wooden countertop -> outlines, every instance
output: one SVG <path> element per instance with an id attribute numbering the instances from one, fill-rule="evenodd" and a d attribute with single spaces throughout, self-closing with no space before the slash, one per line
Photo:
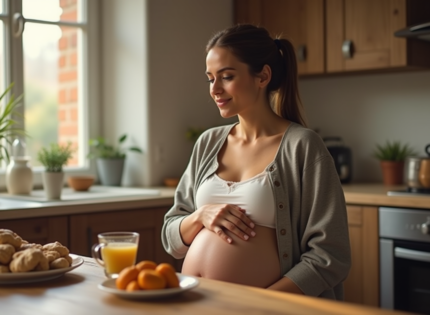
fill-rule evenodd
<path id="1" fill-rule="evenodd" d="M 405 186 L 385 186 L 382 184 L 344 184 L 343 187 L 347 204 L 367 205 L 378 206 L 407 207 L 405 208 L 417 208 L 430 209 L 430 196 L 417 196 L 413 195 L 409 196 L 388 196 L 387 191 L 398 191 L 405 190 Z"/>
<path id="2" fill-rule="evenodd" d="M 114 314 L 180 314 L 189 315 L 196 314 L 200 315 L 221 314 L 307 314 L 312 315 L 355 314 L 394 315 L 407 313 L 380 309 L 352 304 L 296 295 L 199 278 L 199 286 L 178 296 L 149 301 L 135 301 L 122 299 L 98 289 L 97 285 L 105 279 L 101 267 L 95 264 L 93 259 L 84 257 L 84 264 L 61 277 L 53 280 L 32 284 L 8 285 L 0 285 L 1 314 L 15 314 L 30 315 L 39 314 L 84 315 L 103 314 L 107 315 Z"/>

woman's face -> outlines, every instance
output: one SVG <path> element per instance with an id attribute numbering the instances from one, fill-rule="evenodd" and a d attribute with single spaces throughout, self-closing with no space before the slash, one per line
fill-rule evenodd
<path id="1" fill-rule="evenodd" d="M 210 86 L 210 94 L 219 108 L 222 117 L 227 118 L 237 115 L 244 114 L 249 111 L 258 104 L 262 91 L 258 84 L 259 78 L 251 75 L 249 69 L 248 65 L 239 61 L 228 49 L 218 47 L 214 47 L 208 53 L 206 59 L 206 72 Z"/>

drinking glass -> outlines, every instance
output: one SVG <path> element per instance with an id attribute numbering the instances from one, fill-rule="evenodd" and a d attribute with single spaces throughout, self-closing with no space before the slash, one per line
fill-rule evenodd
<path id="1" fill-rule="evenodd" d="M 92 248 L 92 255 L 96 262 L 104 268 L 105 275 L 109 278 L 116 278 L 123 268 L 134 265 L 136 261 L 139 239 L 139 234 L 135 232 L 107 232 L 98 234 L 98 244 L 94 244 Z"/>

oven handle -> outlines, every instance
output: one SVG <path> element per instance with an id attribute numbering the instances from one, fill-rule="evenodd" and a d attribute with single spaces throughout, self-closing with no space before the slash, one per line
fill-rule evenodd
<path id="1" fill-rule="evenodd" d="M 407 259 L 412 260 L 427 262 L 430 262 L 430 253 L 413 250 L 397 247 L 395 247 L 394 251 L 394 255 L 395 257 Z"/>

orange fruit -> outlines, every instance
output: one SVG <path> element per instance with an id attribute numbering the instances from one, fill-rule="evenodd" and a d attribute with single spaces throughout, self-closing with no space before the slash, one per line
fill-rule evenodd
<path id="1" fill-rule="evenodd" d="M 135 266 L 139 271 L 139 272 L 145 269 L 148 269 L 155 270 L 155 269 L 157 266 L 158 265 L 154 262 L 149 260 L 144 260 L 140 262 Z"/>
<path id="2" fill-rule="evenodd" d="M 151 290 L 164 289 L 166 286 L 166 281 L 164 277 L 160 274 L 154 270 L 149 269 L 145 269 L 141 271 L 140 271 L 137 278 L 138 285 L 143 289 L 146 290 Z"/>
<path id="3" fill-rule="evenodd" d="M 137 280 L 132 280 L 131 283 L 130 281 L 126 287 L 126 291 L 130 292 L 133 291 L 137 291 L 141 289 L 137 282 Z"/>
<path id="4" fill-rule="evenodd" d="M 119 274 L 115 281 L 117 289 L 125 290 L 127 286 L 132 280 L 136 280 L 137 276 L 138 276 L 139 272 L 135 267 L 136 266 L 131 266 L 124 268 Z"/>
<path id="5" fill-rule="evenodd" d="M 166 282 L 166 286 L 169 288 L 175 288 L 179 287 L 179 279 L 173 266 L 167 263 L 161 263 L 156 267 L 155 271 L 162 275 L 165 278 Z"/>

